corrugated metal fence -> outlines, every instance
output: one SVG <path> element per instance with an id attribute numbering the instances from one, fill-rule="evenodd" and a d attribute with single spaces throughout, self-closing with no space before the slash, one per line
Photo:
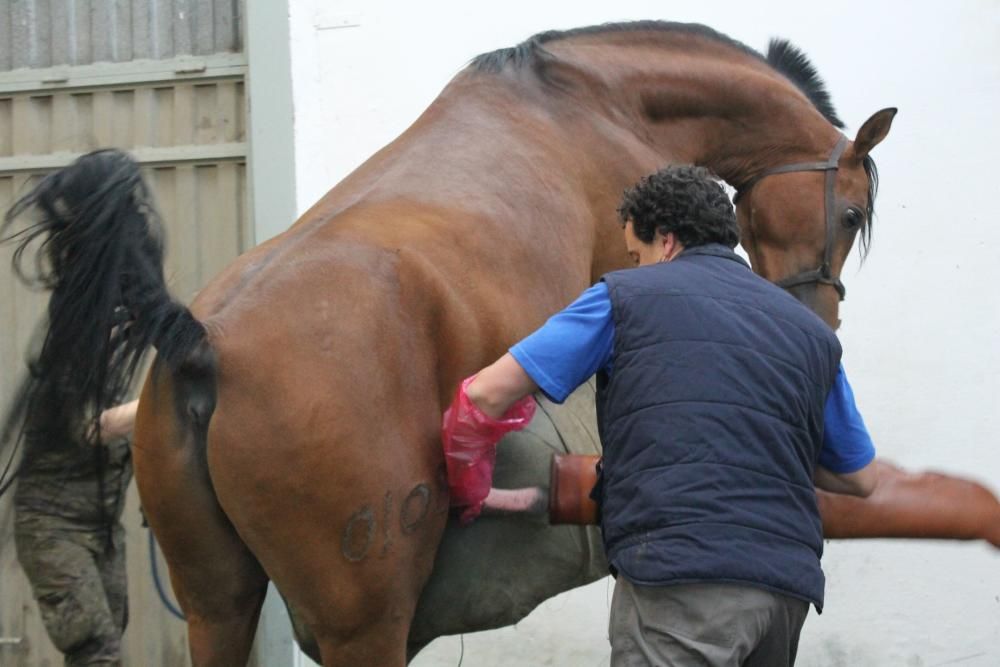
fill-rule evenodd
<path id="1" fill-rule="evenodd" d="M 222 52 L 238 52 L 242 50 L 240 0 L 4 0 L 0 5 L 0 71 L 22 68 L 45 68 L 64 65 L 83 65 L 98 62 L 126 62 L 142 59 L 167 59 L 183 55 L 205 55 Z"/>

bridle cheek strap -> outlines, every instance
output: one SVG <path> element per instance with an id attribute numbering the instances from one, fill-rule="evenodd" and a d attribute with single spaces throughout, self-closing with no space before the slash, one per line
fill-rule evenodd
<path id="1" fill-rule="evenodd" d="M 816 269 L 801 272 L 774 282 L 779 286 L 786 289 L 805 284 L 819 283 L 834 286 L 842 302 L 846 297 L 846 289 L 840 279 L 832 274 L 832 254 L 836 239 L 835 207 L 834 190 L 839 161 L 848 144 L 847 136 L 841 135 L 826 161 L 797 163 L 776 167 L 763 172 L 742 187 L 736 196 L 735 201 L 739 200 L 744 194 L 750 192 L 759 181 L 768 176 L 779 174 L 812 171 L 825 171 L 824 202 L 825 228 L 825 244 L 822 264 Z M 752 229 L 752 207 L 749 220 Z"/>

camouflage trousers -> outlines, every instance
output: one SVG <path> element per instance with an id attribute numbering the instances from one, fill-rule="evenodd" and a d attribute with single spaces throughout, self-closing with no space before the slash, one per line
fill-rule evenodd
<path id="1" fill-rule="evenodd" d="M 68 530 L 41 525 L 29 517 L 20 517 L 15 523 L 15 539 L 18 559 L 30 582 L 48 635 L 65 657 L 65 665 L 73 667 L 85 665 L 121 665 L 121 639 L 128 620 L 128 606 L 125 563 L 124 529 L 116 522 L 109 545 L 106 530 Z"/>

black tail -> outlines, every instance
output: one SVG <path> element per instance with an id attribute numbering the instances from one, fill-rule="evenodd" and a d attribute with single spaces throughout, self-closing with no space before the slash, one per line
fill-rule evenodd
<path id="1" fill-rule="evenodd" d="M 166 288 L 163 270 L 164 247 L 162 226 L 136 162 L 120 150 L 100 150 L 80 157 L 73 164 L 44 178 L 32 191 L 17 201 L 7 214 L 0 240 L 17 242 L 12 268 L 26 284 L 50 290 L 47 324 L 29 356 L 29 376 L 15 397 L 0 434 L 8 445 L 24 436 L 28 457 L 33 447 L 62 442 L 92 425 L 98 429 L 100 412 L 125 397 L 144 352 L 152 345 L 158 350 L 157 365 L 164 364 L 181 377 L 192 375 L 211 379 L 211 397 L 203 397 L 193 416 L 203 424 L 214 405 L 214 358 L 203 327 L 185 306 L 173 299 Z M 37 220 L 21 231 L 13 231 L 14 220 L 27 212 L 37 212 Z"/>

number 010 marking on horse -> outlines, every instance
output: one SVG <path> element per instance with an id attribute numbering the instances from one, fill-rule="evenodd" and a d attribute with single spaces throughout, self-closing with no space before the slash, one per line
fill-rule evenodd
<path id="1" fill-rule="evenodd" d="M 344 528 L 341 542 L 343 555 L 348 561 L 359 562 L 366 557 L 374 542 L 377 525 L 375 513 L 370 505 L 365 504 L 351 515 Z M 398 519 L 400 532 L 404 537 L 414 532 L 427 516 L 430 510 L 432 493 L 429 484 L 421 483 L 413 488 L 400 504 Z M 392 491 L 386 491 L 383 502 L 382 525 L 383 543 L 380 556 L 385 556 L 392 544 L 392 530 L 393 500 Z"/>

